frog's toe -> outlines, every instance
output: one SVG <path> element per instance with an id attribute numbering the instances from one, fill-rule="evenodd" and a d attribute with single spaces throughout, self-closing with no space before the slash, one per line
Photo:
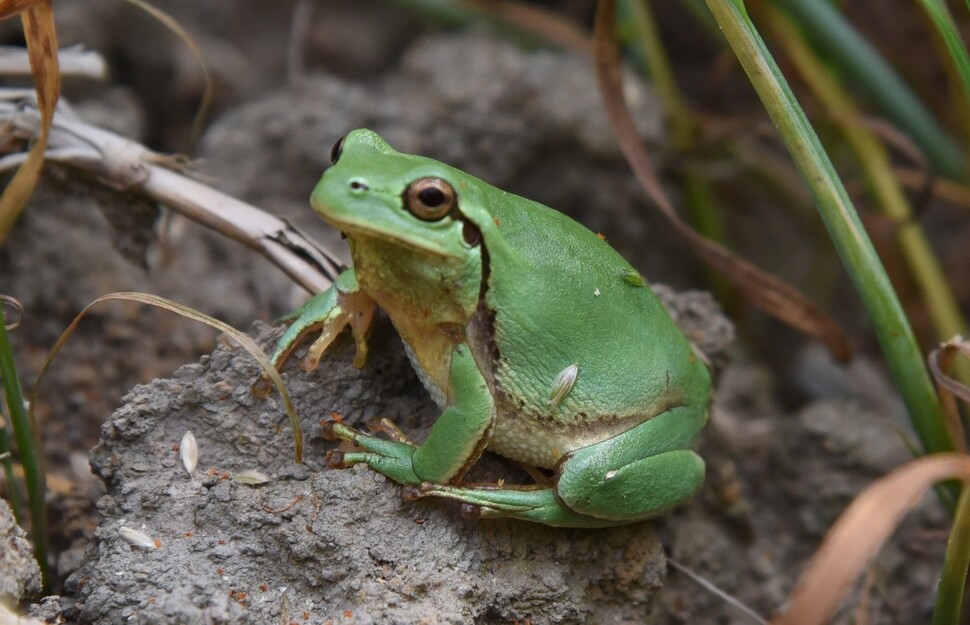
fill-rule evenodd
<path id="1" fill-rule="evenodd" d="M 366 425 L 371 432 L 378 433 L 382 433 L 394 442 L 403 443 L 416 447 L 416 443 L 409 437 L 395 424 L 387 418 L 376 418 L 367 421 Z"/>
<path id="2" fill-rule="evenodd" d="M 473 504 L 464 503 L 460 507 L 460 515 L 463 519 L 472 520 L 480 520 L 483 516 L 481 506 Z"/>
<path id="3" fill-rule="evenodd" d="M 427 482 L 423 482 L 419 484 L 407 484 L 402 487 L 402 496 L 405 500 L 414 501 L 427 497 L 429 493 L 429 488 L 431 485 Z"/>
<path id="4" fill-rule="evenodd" d="M 349 429 L 341 425 L 339 421 L 331 419 L 322 422 L 321 425 L 322 428 L 321 435 L 323 439 L 328 441 L 347 440 L 352 440 L 341 435 L 344 429 L 350 430 Z"/>
<path id="5" fill-rule="evenodd" d="M 348 467 L 344 460 L 344 452 L 339 450 L 328 450 L 326 454 L 326 464 L 329 469 L 343 469 Z"/>

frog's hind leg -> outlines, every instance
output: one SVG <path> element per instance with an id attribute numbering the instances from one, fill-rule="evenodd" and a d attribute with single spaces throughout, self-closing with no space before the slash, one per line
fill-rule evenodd
<path id="1" fill-rule="evenodd" d="M 436 496 L 461 501 L 465 514 L 484 518 L 508 517 L 565 527 L 600 527 L 626 524 L 658 515 L 690 497 L 702 485 L 705 464 L 689 447 L 706 414 L 678 407 L 649 420 L 614 438 L 575 451 L 561 463 L 555 488 L 469 487 L 428 484 L 409 488 L 405 495 L 412 497 Z"/>
<path id="2" fill-rule="evenodd" d="M 656 516 L 687 499 L 701 486 L 704 476 L 704 461 L 690 448 L 697 431 L 703 426 L 707 416 L 706 406 L 700 407 L 686 405 L 673 408 L 613 438 L 575 451 L 561 464 L 556 492 L 564 505 L 581 514 L 606 519 L 628 522 Z"/>

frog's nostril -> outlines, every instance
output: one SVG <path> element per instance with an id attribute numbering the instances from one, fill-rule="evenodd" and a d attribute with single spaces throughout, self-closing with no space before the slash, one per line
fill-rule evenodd
<path id="1" fill-rule="evenodd" d="M 350 188 L 355 191 L 365 191 L 369 189 L 368 185 L 358 180 L 353 180 L 350 184 Z"/>

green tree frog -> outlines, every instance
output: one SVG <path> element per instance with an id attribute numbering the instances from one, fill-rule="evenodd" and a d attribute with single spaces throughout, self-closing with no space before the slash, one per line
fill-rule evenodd
<path id="1" fill-rule="evenodd" d="M 707 369 L 640 275 L 600 237 L 554 209 L 497 189 L 466 173 L 428 158 L 396 152 L 373 131 L 359 128 L 334 145 L 331 164 L 312 193 L 312 208 L 348 238 L 353 264 L 329 289 L 304 304 L 279 342 L 273 358 L 278 367 L 307 332 L 321 330 L 305 359 L 312 369 L 336 335 L 349 325 L 357 344 L 356 366 L 363 366 L 367 351 L 366 334 L 377 306 L 384 310 L 404 343 L 415 371 L 442 411 L 422 444 L 414 443 L 386 419 L 372 428 L 380 437 L 332 421 L 327 428 L 329 437 L 353 442 L 356 451 L 332 451 L 327 460 L 332 468 L 363 463 L 404 486 L 406 498 L 439 497 L 461 502 L 464 515 L 484 518 L 507 517 L 565 527 L 598 527 L 624 524 L 656 516 L 692 495 L 703 481 L 704 463 L 690 447 L 707 418 L 711 382 Z M 551 478 L 529 486 L 466 484 L 461 479 L 486 449 L 528 466 L 551 470 Z"/>

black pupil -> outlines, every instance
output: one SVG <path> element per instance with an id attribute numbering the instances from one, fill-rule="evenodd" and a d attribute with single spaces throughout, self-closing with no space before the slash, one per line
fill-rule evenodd
<path id="1" fill-rule="evenodd" d="M 445 195 L 439 188 L 430 187 L 419 191 L 418 196 L 419 200 L 426 206 L 431 207 L 437 207 L 445 201 Z"/>

